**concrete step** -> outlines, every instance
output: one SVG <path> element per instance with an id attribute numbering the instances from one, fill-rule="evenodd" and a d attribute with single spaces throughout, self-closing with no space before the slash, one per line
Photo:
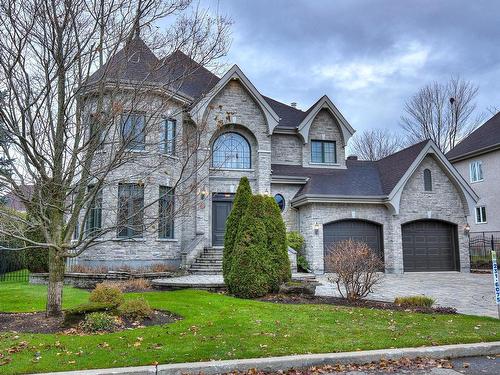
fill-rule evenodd
<path id="1" fill-rule="evenodd" d="M 218 271 L 219 270 L 190 270 L 191 275 L 192 274 L 199 275 L 218 275 L 222 273 L 222 270 Z"/>
<path id="2" fill-rule="evenodd" d="M 192 264 L 199 265 L 215 265 L 222 266 L 222 261 L 214 260 L 201 259 L 199 258 Z"/>

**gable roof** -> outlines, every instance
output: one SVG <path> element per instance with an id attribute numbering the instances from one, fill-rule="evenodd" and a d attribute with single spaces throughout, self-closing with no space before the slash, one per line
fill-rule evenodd
<path id="1" fill-rule="evenodd" d="M 500 148 L 500 111 L 477 129 L 446 154 L 449 160 L 456 161 L 487 152 L 495 149 Z"/>

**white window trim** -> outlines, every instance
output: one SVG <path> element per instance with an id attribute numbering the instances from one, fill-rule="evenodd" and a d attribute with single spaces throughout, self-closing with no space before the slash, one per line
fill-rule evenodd
<path id="1" fill-rule="evenodd" d="M 475 223 L 478 224 L 487 224 L 487 220 L 481 221 L 476 220 L 478 219 L 477 212 L 478 214 L 478 208 L 480 211 L 480 215 L 482 220 L 483 219 L 482 214 L 482 208 L 484 208 L 484 211 L 485 215 L 483 216 L 486 216 L 486 206 L 484 205 L 480 206 L 477 206 L 475 210 Z"/>
<path id="2" fill-rule="evenodd" d="M 476 160 L 471 162 L 470 161 L 469 167 L 470 181 L 471 183 L 475 183 L 484 181 L 484 172 L 482 169 L 482 161 L 480 160 Z M 476 172 L 477 179 L 474 179 L 475 175 L 473 172 L 473 166 L 477 166 L 474 168 L 476 168 L 475 172 Z M 479 170 L 481 170 L 481 178 L 479 178 Z"/>

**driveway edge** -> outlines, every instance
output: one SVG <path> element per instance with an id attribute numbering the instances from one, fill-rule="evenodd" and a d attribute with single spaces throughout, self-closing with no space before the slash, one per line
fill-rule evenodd
<path id="1" fill-rule="evenodd" d="M 234 371 L 244 371 L 252 369 L 257 369 L 263 371 L 275 371 L 296 368 L 304 368 L 332 364 L 363 364 L 384 359 L 392 359 L 424 357 L 436 359 L 445 358 L 454 358 L 500 354 L 500 341 L 496 342 L 448 345 L 427 347 L 388 349 L 350 352 L 315 354 L 298 355 L 275 357 L 227 360 L 204 362 L 170 364 L 154 366 L 148 366 L 93 370 L 87 370 L 40 374 L 44 375 L 54 374 L 63 375 L 109 375 L 113 374 L 126 375 L 149 375 L 153 374 L 164 375 L 198 374 L 211 375 Z"/>

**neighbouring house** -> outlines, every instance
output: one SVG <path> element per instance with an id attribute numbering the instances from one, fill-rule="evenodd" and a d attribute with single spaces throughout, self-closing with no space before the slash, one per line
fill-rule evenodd
<path id="1" fill-rule="evenodd" d="M 10 208 L 20 212 L 26 212 L 26 207 L 22 200 L 25 199 L 30 200 L 32 196 L 34 188 L 33 185 L 24 185 L 19 187 L 19 192 L 10 191 L 4 195 L 0 199 L 0 203 Z"/>
<path id="2" fill-rule="evenodd" d="M 500 191 L 500 114 L 499 112 L 472 133 L 446 154 L 446 156 L 463 177 L 467 180 L 479 197 L 479 200 L 470 214 L 469 221 L 471 232 L 500 232 L 500 201 L 499 197 Z"/>
<path id="3" fill-rule="evenodd" d="M 383 258 L 386 272 L 399 273 L 409 271 L 469 271 L 469 257 L 465 230 L 470 207 L 475 208 L 478 197 L 432 141 L 421 142 L 376 162 L 358 160 L 345 155 L 347 142 L 355 131 L 327 95 L 323 96 L 305 111 L 262 95 L 238 66 L 234 65 L 220 78 L 202 67 L 170 98 L 172 111 L 154 116 L 159 131 L 143 137 L 133 167 L 123 166 L 112 172 L 121 182 L 105 187 L 100 198 L 102 203 L 92 214 L 93 226 L 116 222 L 122 210 L 140 212 L 141 220 L 160 215 L 160 225 L 142 225 L 140 230 L 121 227 L 81 255 L 79 260 L 90 265 L 117 264 L 142 265 L 161 262 L 184 266 L 192 272 L 219 272 L 226 221 L 239 180 L 242 176 L 247 176 L 255 193 L 273 195 L 281 210 L 288 229 L 298 231 L 305 237 L 305 254 L 314 272 L 321 273 L 329 270 L 325 267 L 325 256 L 333 243 L 350 238 L 367 242 Z M 204 178 L 197 192 L 192 197 L 192 205 L 179 216 L 168 217 L 163 200 L 157 201 L 178 171 L 174 170 L 176 145 L 188 125 L 206 124 L 198 157 L 203 160 L 207 154 L 210 162 L 196 168 L 192 178 Z M 138 37 L 110 60 L 115 78 L 131 83 L 147 81 L 151 86 L 164 80 L 161 69 L 151 69 L 159 60 Z M 158 158 L 162 160 L 162 169 L 141 178 L 141 171 Z M 165 60 L 196 64 L 179 51 Z M 149 115 L 146 111 L 136 114 L 135 124 L 142 124 Z M 157 102 L 163 100 L 160 93 L 148 101 L 153 112 Z M 121 208 L 120 203 L 130 196 L 134 197 L 133 204 Z"/>

